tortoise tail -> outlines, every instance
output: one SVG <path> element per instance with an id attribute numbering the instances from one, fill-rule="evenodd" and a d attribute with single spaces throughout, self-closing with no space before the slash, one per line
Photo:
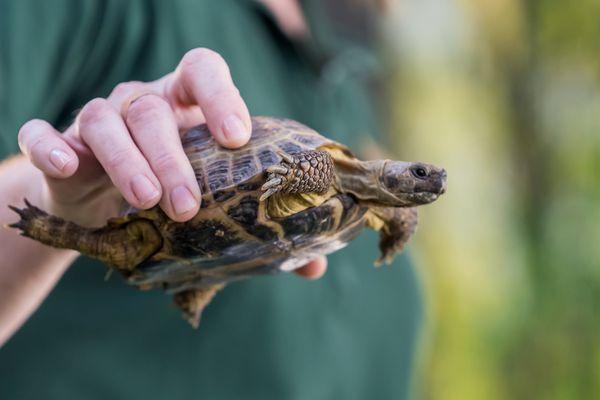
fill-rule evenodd
<path id="1" fill-rule="evenodd" d="M 25 199 L 25 208 L 20 208 L 8 205 L 10 209 L 17 213 L 21 217 L 18 222 L 8 225 L 8 227 L 19 229 L 22 236 L 28 237 L 50 246 L 58 248 L 72 249 L 78 251 L 82 254 L 98 259 L 122 270 L 131 270 L 140 263 L 151 256 L 162 247 L 162 238 L 151 221 L 141 218 L 133 218 L 118 226 L 109 225 L 101 228 L 87 228 L 46 213 L 42 210 L 32 205 Z"/>
<path id="2" fill-rule="evenodd" d="M 218 291 L 222 289 L 225 285 L 221 284 L 215 284 L 204 288 L 190 289 L 176 293 L 173 298 L 176 305 L 178 307 L 183 311 L 183 317 L 191 324 L 193 328 L 198 328 L 203 310 L 211 301 Z"/>

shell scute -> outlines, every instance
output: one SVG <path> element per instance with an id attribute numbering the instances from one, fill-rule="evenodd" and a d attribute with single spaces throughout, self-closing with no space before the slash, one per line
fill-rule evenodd
<path id="1" fill-rule="evenodd" d="M 233 161 L 232 170 L 233 184 L 237 185 L 247 180 L 252 177 L 254 171 L 258 171 L 258 167 L 256 164 L 255 157 L 251 154 L 247 154 Z"/>
<path id="2" fill-rule="evenodd" d="M 305 147 L 304 148 L 297 144 L 293 142 L 289 141 L 284 141 L 280 143 L 278 143 L 278 147 L 283 151 L 286 153 L 291 154 L 297 153 L 303 151 Z"/>
<path id="3" fill-rule="evenodd" d="M 238 236 L 234 231 L 223 222 L 216 220 L 203 220 L 195 222 L 195 229 L 189 229 L 182 225 L 173 225 L 170 233 L 173 253 L 180 257 L 185 258 L 193 256 L 214 256 L 220 254 L 226 249 L 243 242 L 243 239 Z"/>
<path id="4" fill-rule="evenodd" d="M 258 215 L 259 203 L 255 196 L 248 195 L 242 198 L 235 204 L 228 208 L 227 213 L 229 217 L 240 224 L 245 230 L 249 234 L 265 241 L 272 241 L 277 239 L 277 234 L 267 226 L 261 224 L 258 220 Z"/>
<path id="5" fill-rule="evenodd" d="M 240 149 L 226 149 L 218 145 L 205 124 L 191 129 L 182 137 L 182 144 L 194 170 L 204 197 L 220 197 L 220 201 L 224 201 L 222 196 L 214 196 L 218 192 L 231 189 L 247 190 L 247 184 L 252 178 L 263 174 L 267 168 L 280 162 L 281 158 L 278 152 L 284 152 L 290 154 L 313 149 L 332 142 L 315 131 L 295 121 L 268 117 L 252 117 L 253 131 L 249 143 Z"/>

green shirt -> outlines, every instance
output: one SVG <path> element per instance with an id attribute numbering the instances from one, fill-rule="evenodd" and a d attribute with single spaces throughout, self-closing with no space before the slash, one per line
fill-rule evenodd
<path id="1" fill-rule="evenodd" d="M 324 278 L 313 283 L 288 274 L 257 278 L 228 286 L 206 310 L 199 330 L 193 330 L 183 321 L 168 297 L 159 291 L 140 292 L 126 285 L 117 275 L 104 282 L 105 267 L 82 257 L 72 266 L 42 306 L 0 351 L 0 399 L 117 399 L 122 398 L 159 399 L 393 399 L 409 397 L 411 369 L 423 310 L 417 280 L 406 255 L 400 256 L 392 266 L 375 269 L 371 266 L 377 255 L 377 234 L 367 231 L 359 239 L 330 257 L 330 269 Z M 364 53 L 333 35 L 319 12 L 319 1 L 304 2 L 315 41 L 301 46 L 285 37 L 260 6 L 251 1 L 30 1 L 0 1 L 0 156 L 17 152 L 16 135 L 19 126 L 31 117 L 45 118 L 60 128 L 69 124 L 76 110 L 96 95 L 106 97 L 117 83 L 130 80 L 153 80 L 172 70 L 186 50 L 200 46 L 212 48 L 223 55 L 252 114 L 294 118 L 357 149 L 366 133 L 377 131 L 366 90 Z"/>

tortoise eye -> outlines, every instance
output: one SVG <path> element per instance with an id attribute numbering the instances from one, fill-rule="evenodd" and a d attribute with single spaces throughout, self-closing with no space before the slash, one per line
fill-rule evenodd
<path id="1" fill-rule="evenodd" d="M 427 170 L 424 168 L 419 166 L 417 167 L 410 168 L 413 175 L 417 178 L 422 179 L 426 178 L 428 175 Z"/>

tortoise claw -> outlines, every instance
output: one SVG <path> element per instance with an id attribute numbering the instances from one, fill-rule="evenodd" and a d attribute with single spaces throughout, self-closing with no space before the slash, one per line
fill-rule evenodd
<path id="1" fill-rule="evenodd" d="M 279 165 L 272 165 L 266 169 L 267 172 L 271 174 L 276 174 L 287 175 L 289 171 L 290 170 L 286 167 Z"/>
<path id="2" fill-rule="evenodd" d="M 262 194 L 259 200 L 260 201 L 264 201 L 274 194 L 279 191 L 277 188 L 271 188 Z"/>
<path id="3" fill-rule="evenodd" d="M 268 189 L 281 185 L 282 181 L 283 182 L 282 178 L 278 177 L 273 177 L 265 183 L 261 188 L 261 190 L 265 191 Z"/>
<path id="4" fill-rule="evenodd" d="M 288 181 L 287 176 L 290 172 L 290 168 L 294 165 L 294 157 L 284 152 L 278 152 L 278 154 L 282 159 L 281 164 L 269 166 L 266 170 L 268 174 L 267 181 L 263 184 L 261 188 L 264 192 L 259 200 L 263 201 L 265 200 L 277 192 L 281 191 Z"/>
<path id="5" fill-rule="evenodd" d="M 282 159 L 284 161 L 288 163 L 289 164 L 294 164 L 294 157 L 284 152 L 278 152 L 278 154 Z"/>

